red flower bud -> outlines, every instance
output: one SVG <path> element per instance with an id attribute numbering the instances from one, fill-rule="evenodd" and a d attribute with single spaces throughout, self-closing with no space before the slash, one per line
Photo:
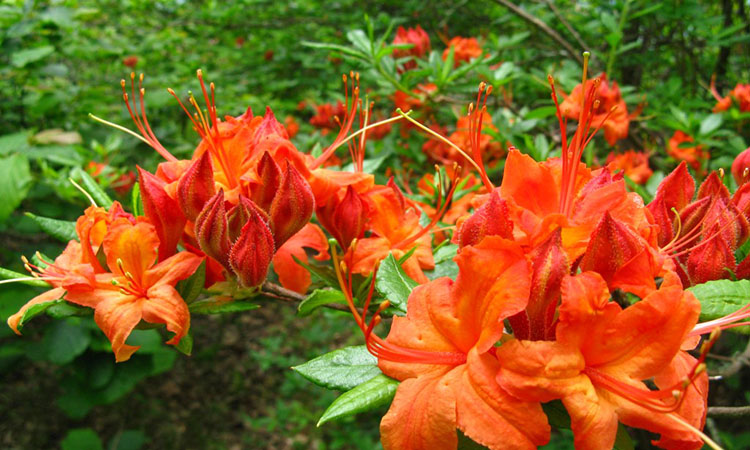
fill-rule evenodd
<path id="1" fill-rule="evenodd" d="M 256 211 L 260 215 L 267 224 L 269 222 L 269 218 L 266 212 L 259 208 L 253 201 L 241 194 L 239 196 L 239 203 L 233 207 L 228 212 L 228 229 L 230 241 L 234 242 L 240 236 L 242 228 L 251 218 L 252 211 Z"/>
<path id="2" fill-rule="evenodd" d="M 687 168 L 687 164 L 683 161 L 674 171 L 664 178 L 657 189 L 656 195 L 654 201 L 659 198 L 663 198 L 667 211 L 670 211 L 670 216 L 672 215 L 671 210 L 673 208 L 680 211 L 691 202 L 695 189 L 695 183 Z"/>
<path id="3" fill-rule="evenodd" d="M 490 194 L 489 200 L 475 211 L 462 225 L 459 231 L 459 247 L 463 247 L 467 245 L 476 245 L 486 236 L 498 235 L 508 239 L 512 238 L 513 228 L 513 224 L 509 216 L 509 210 L 506 202 L 502 199 L 497 191 L 493 190 Z"/>
<path id="4" fill-rule="evenodd" d="M 696 199 L 701 199 L 705 197 L 711 197 L 726 201 L 730 200 L 730 193 L 716 172 L 715 171 L 710 173 L 706 179 L 701 184 L 698 190 Z"/>
<path id="5" fill-rule="evenodd" d="M 160 241 L 158 253 L 160 262 L 175 254 L 178 243 L 182 236 L 186 222 L 186 218 L 179 207 L 178 202 L 167 194 L 164 188 L 166 182 L 137 166 L 140 181 L 139 186 L 145 214 L 155 228 Z"/>
<path id="6" fill-rule="evenodd" d="M 736 267 L 735 255 L 733 251 L 719 233 L 720 225 L 716 223 L 706 234 L 708 242 L 703 241 L 690 252 L 687 263 L 687 271 L 690 285 L 700 284 L 708 281 L 728 278 L 730 274 L 729 270 L 734 271 Z"/>
<path id="7" fill-rule="evenodd" d="M 739 154 L 735 159 L 732 164 L 731 169 L 732 174 L 738 185 L 741 185 L 745 183 L 750 180 L 750 147 Z"/>
<path id="8" fill-rule="evenodd" d="M 192 162 L 190 166 L 180 179 L 178 186 L 177 195 L 181 209 L 189 220 L 195 221 L 198 216 L 209 199 L 215 195 L 215 190 L 213 174 L 213 168 L 209 152 L 205 151 L 199 158 Z"/>
<path id="9" fill-rule="evenodd" d="M 249 211 L 249 219 L 242 229 L 239 237 L 232 248 L 229 257 L 231 267 L 238 277 L 241 284 L 246 287 L 253 287 L 258 286 L 264 281 L 275 250 L 274 238 L 268 225 L 255 207 L 254 208 Z"/>
<path id="10" fill-rule="evenodd" d="M 224 190 L 220 190 L 207 202 L 195 221 L 195 230 L 196 238 L 202 251 L 220 263 L 228 270 L 230 269 L 229 260 L 229 254 L 231 247 L 231 242 L 229 238 L 227 216 L 223 191 Z"/>
<path id="11" fill-rule="evenodd" d="M 310 220 L 315 205 L 313 193 L 307 181 L 303 178 L 292 164 L 287 164 L 287 168 L 275 197 L 274 198 L 269 210 L 270 224 L 277 249 L 305 225 Z"/>
<path id="12" fill-rule="evenodd" d="M 282 177 L 281 170 L 268 152 L 264 152 L 257 166 L 257 173 L 259 180 L 258 184 L 253 186 L 251 196 L 252 201 L 258 206 L 265 211 L 269 211 L 273 200 L 278 191 Z"/>
<path id="13" fill-rule="evenodd" d="M 279 136 L 284 139 L 288 139 L 288 133 L 284 127 L 276 118 L 270 107 L 267 107 L 262 121 L 254 133 L 253 141 L 251 145 L 255 146 L 260 142 L 270 136 Z"/>
<path id="14" fill-rule="evenodd" d="M 562 246 L 561 229 L 559 228 L 551 234 L 547 240 L 531 251 L 531 258 L 533 270 L 531 289 L 527 309 L 509 318 L 516 339 L 537 340 L 543 340 L 554 339 L 555 331 L 554 323 L 555 319 L 555 312 L 560 296 L 561 282 L 570 270 L 566 254 Z"/>
<path id="15" fill-rule="evenodd" d="M 363 237 L 367 223 L 369 219 L 369 206 L 361 197 L 351 185 L 347 187 L 346 195 L 339 201 L 336 195 L 330 198 L 326 207 L 318 210 L 318 218 L 323 225 L 339 243 L 344 250 L 348 249 L 354 239 L 358 239 Z"/>
<path id="16" fill-rule="evenodd" d="M 640 283 L 635 283 L 633 279 L 627 281 L 628 286 L 635 285 L 645 286 L 646 290 L 639 290 L 638 294 L 655 288 L 654 278 L 650 256 L 646 247 L 646 243 L 633 231 L 626 225 L 612 218 L 607 210 L 603 216 L 592 235 L 580 265 L 581 271 L 594 271 L 600 274 L 607 283 L 611 290 L 621 287 L 620 282 L 624 277 L 620 277 L 621 271 L 626 269 L 630 270 L 635 265 L 638 270 L 629 272 L 630 278 L 637 278 Z M 639 257 L 644 257 L 643 261 L 639 260 L 639 264 L 631 263 Z"/>
<path id="17" fill-rule="evenodd" d="M 674 231 L 671 216 L 668 210 L 667 210 L 665 201 L 663 197 L 659 197 L 650 203 L 647 208 L 652 215 L 654 221 L 658 227 L 658 232 L 657 239 L 659 247 L 663 247 L 669 243 L 674 237 Z"/>

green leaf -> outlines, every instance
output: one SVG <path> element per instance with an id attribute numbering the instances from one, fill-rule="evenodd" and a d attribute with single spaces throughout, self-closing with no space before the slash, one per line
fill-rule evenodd
<path id="1" fill-rule="evenodd" d="M 0 223 L 5 221 L 10 215 L 20 204 L 25 198 L 31 186 L 32 180 L 28 159 L 24 156 L 20 154 L 14 154 L 7 157 L 0 159 L 0 200 Z"/>
<path id="2" fill-rule="evenodd" d="M 395 395 L 396 390 L 399 383 L 400 382 L 381 374 L 372 378 L 368 381 L 346 392 L 337 398 L 326 410 L 318 422 L 317 427 L 329 421 L 351 416 L 363 412 L 368 411 L 389 404 Z"/>
<path id="3" fill-rule="evenodd" d="M 613 450 L 634 450 L 635 447 L 631 437 L 628 432 L 624 425 L 621 422 L 618 426 L 616 437 L 614 445 Z"/>
<path id="4" fill-rule="evenodd" d="M 62 450 L 103 450 L 103 446 L 101 441 L 95 431 L 89 428 L 82 428 L 80 429 L 76 429 L 70 430 L 61 442 L 61 446 Z"/>
<path id="5" fill-rule="evenodd" d="M 719 114 L 711 114 L 701 121 L 699 132 L 700 135 L 705 135 L 709 134 L 714 131 L 721 126 L 722 122 L 722 116 Z"/>
<path id="6" fill-rule="evenodd" d="M 391 305 L 399 311 L 406 313 L 406 307 L 409 295 L 418 283 L 408 277 L 393 255 L 394 254 L 391 253 L 382 261 L 377 274 L 376 283 L 376 288 L 380 294 L 390 301 Z"/>
<path id="7" fill-rule="evenodd" d="M 38 315 L 44 312 L 53 306 L 61 303 L 65 303 L 63 299 L 55 299 L 47 302 L 41 303 L 34 305 L 25 311 L 17 326 L 19 330 L 29 321 Z"/>
<path id="8" fill-rule="evenodd" d="M 220 314 L 247 311 L 259 308 L 260 306 L 254 303 L 243 301 L 221 301 L 211 298 L 212 299 L 203 300 L 191 303 L 189 307 L 190 312 L 194 314 Z"/>
<path id="9" fill-rule="evenodd" d="M 72 240 L 78 240 L 76 229 L 76 222 L 60 220 L 35 215 L 29 212 L 28 211 L 25 215 L 30 218 L 39 225 L 42 230 L 49 235 L 63 242 L 68 242 Z"/>
<path id="10" fill-rule="evenodd" d="M 55 52 L 54 47 L 50 45 L 21 50 L 12 54 L 10 59 L 13 66 L 20 68 L 25 66 L 30 63 L 38 61 Z"/>
<path id="11" fill-rule="evenodd" d="M 205 283 L 206 275 L 206 261 L 204 260 L 195 272 L 189 277 L 177 283 L 176 289 L 187 304 L 194 302 L 198 297 L 202 291 Z"/>
<path id="12" fill-rule="evenodd" d="M 354 346 L 337 350 L 318 357 L 298 366 L 291 368 L 310 381 L 318 385 L 334 390 L 350 390 L 380 374 L 377 358 L 371 355 L 365 346 Z"/>
<path id="13" fill-rule="evenodd" d="M 741 280 L 737 281 L 725 280 L 715 280 L 694 286 L 686 290 L 693 293 L 701 304 L 700 322 L 704 322 L 720 318 L 736 311 L 746 305 L 750 296 L 750 280 Z M 750 334 L 750 326 L 744 326 L 729 329 L 731 330 L 745 334 Z"/>
<path id="14" fill-rule="evenodd" d="M 61 365 L 69 363 L 85 351 L 91 340 L 90 332 L 79 324 L 71 322 L 75 319 L 57 321 L 53 324 L 51 330 L 45 335 L 43 343 L 44 348 L 47 358 L 52 362 Z"/>
<path id="15" fill-rule="evenodd" d="M 175 345 L 176 350 L 188 356 L 190 356 L 192 352 L 193 344 L 194 340 L 192 335 L 193 334 L 189 333 L 182 337 L 177 345 Z"/>
<path id="16" fill-rule="evenodd" d="M 370 54 L 372 50 L 372 46 L 370 40 L 367 35 L 363 30 L 355 29 L 347 32 L 347 38 L 354 46 L 358 50 L 365 54 Z"/>
<path id="17" fill-rule="evenodd" d="M 318 308 L 330 303 L 346 304 L 346 299 L 344 295 L 341 291 L 332 289 L 316 289 L 298 305 L 298 315 L 303 317 L 309 315 Z"/>
<path id="18" fill-rule="evenodd" d="M 140 194 L 140 190 L 139 183 L 135 183 L 131 192 L 131 205 L 132 211 L 135 216 L 141 216 L 145 215 L 143 205 L 142 199 Z"/>
<path id="19" fill-rule="evenodd" d="M 46 282 L 42 280 L 34 279 L 27 279 L 31 277 L 29 275 L 13 271 L 6 269 L 0 267 L 0 279 L 8 280 L 13 279 L 25 279 L 22 281 L 18 281 L 18 283 L 33 286 L 41 287 L 50 288 L 50 285 Z"/>
<path id="20" fill-rule="evenodd" d="M 29 135 L 28 131 L 23 131 L 15 133 L 0 136 L 0 155 L 6 155 L 12 153 L 21 153 L 26 151 L 29 147 Z"/>
<path id="21" fill-rule="evenodd" d="M 147 437 L 141 430 L 125 430 L 113 437 L 109 443 L 109 450 L 139 450 L 144 447 L 147 441 Z"/>
<path id="22" fill-rule="evenodd" d="M 82 186 L 94 200 L 98 206 L 106 207 L 107 209 L 112 205 L 113 201 L 109 196 L 87 172 L 79 168 L 75 168 L 71 173 L 72 176 L 81 180 Z"/>

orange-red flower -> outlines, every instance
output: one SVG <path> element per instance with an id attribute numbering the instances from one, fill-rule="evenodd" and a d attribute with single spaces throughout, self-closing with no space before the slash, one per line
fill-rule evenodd
<path id="1" fill-rule="evenodd" d="M 668 155 L 679 161 L 685 161 L 695 170 L 701 170 L 702 165 L 710 156 L 707 150 L 704 150 L 703 146 L 699 145 L 688 147 L 683 144 L 694 142 L 693 137 L 680 130 L 676 130 L 673 135 L 668 141 L 667 150 Z"/>
<path id="2" fill-rule="evenodd" d="M 610 171 L 622 171 L 629 179 L 638 184 L 645 184 L 651 176 L 653 172 L 648 163 L 649 155 L 647 152 L 638 152 L 634 150 L 629 150 L 623 153 L 610 153 L 606 160 L 607 166 Z"/>
<path id="3" fill-rule="evenodd" d="M 347 113 L 346 106 L 341 101 L 337 101 L 336 104 L 327 103 L 315 106 L 316 114 L 310 119 L 309 123 L 315 127 L 323 130 L 327 133 L 328 131 L 337 129 L 339 127 L 338 123 L 342 123 Z M 336 118 L 340 121 L 337 123 Z"/>
<path id="4" fill-rule="evenodd" d="M 744 84 L 738 83 L 730 92 L 726 97 L 721 97 L 716 89 L 714 77 L 711 81 L 710 89 L 717 102 L 713 109 L 715 113 L 726 111 L 731 107 L 733 98 L 736 102 L 738 107 L 741 112 L 750 112 L 750 84 Z"/>
<path id="5" fill-rule="evenodd" d="M 125 343 L 133 328 L 142 320 L 150 323 L 163 324 L 175 335 L 166 343 L 176 345 L 188 331 L 190 322 L 188 307 L 175 289 L 175 284 L 193 274 L 204 259 L 185 250 L 156 263 L 160 242 L 155 227 L 144 217 L 136 218 L 122 211 L 119 204 L 115 202 L 108 212 L 102 208 L 91 207 L 77 222 L 77 232 L 81 243 L 71 241 L 64 252 L 56 261 L 40 271 L 40 278 L 50 283 L 54 288 L 33 299 L 7 321 L 17 333 L 17 325 L 24 312 L 35 304 L 64 297 L 66 301 L 95 309 L 94 319 L 109 339 L 118 362 L 127 360 L 139 348 Z"/>
<path id="6" fill-rule="evenodd" d="M 423 151 L 432 159 L 442 164 L 449 165 L 455 162 L 465 169 L 470 169 L 470 166 L 464 156 L 459 153 L 456 149 L 445 142 L 433 139 L 426 141 L 423 147 Z M 456 126 L 456 130 L 447 138 L 453 143 L 460 148 L 464 149 L 472 148 L 472 139 L 477 138 L 471 134 L 477 134 L 472 129 L 472 120 L 477 120 L 476 118 L 469 115 L 459 117 Z M 477 144 L 485 162 L 496 161 L 503 157 L 505 152 L 501 143 L 497 141 L 489 133 L 481 133 L 478 137 Z M 481 113 L 481 120 L 483 129 L 488 129 L 493 132 L 497 132 L 497 128 L 492 124 L 492 118 L 487 112 Z"/>
<path id="7" fill-rule="evenodd" d="M 447 59 L 452 47 L 454 50 L 454 67 L 459 67 L 462 63 L 466 63 L 482 55 L 483 51 L 476 38 L 467 38 L 456 36 L 449 41 L 442 55 L 443 60 Z"/>
<path id="8" fill-rule="evenodd" d="M 596 96 L 599 102 L 590 115 L 591 126 L 595 128 L 603 127 L 606 141 L 612 146 L 619 140 L 627 137 L 630 119 L 625 102 L 622 97 L 618 84 L 614 82 L 608 82 L 606 74 L 602 73 L 598 78 L 588 81 L 586 87 L 587 92 L 592 88 L 596 89 Z M 579 83 L 564 100 L 560 107 L 564 117 L 575 120 L 580 120 L 581 112 L 584 102 L 584 90 Z"/>
<path id="9" fill-rule="evenodd" d="M 415 28 L 410 28 L 406 29 L 402 26 L 398 27 L 393 43 L 394 45 L 405 44 L 410 44 L 413 46 L 408 49 L 396 49 L 392 55 L 396 58 L 403 58 L 411 56 L 416 58 L 420 58 L 430 51 L 430 39 L 427 33 L 418 24 Z M 416 62 L 412 59 L 402 64 L 403 70 L 410 70 L 416 68 Z"/>
<path id="10" fill-rule="evenodd" d="M 734 178 L 738 185 L 740 186 L 750 180 L 750 146 L 749 148 L 741 152 L 734 160 L 731 167 L 731 171 Z"/>
<path id="11" fill-rule="evenodd" d="M 703 442 L 693 431 L 703 426 L 706 410 L 707 380 L 705 367 L 681 349 L 698 318 L 701 306 L 691 293 L 683 291 L 675 276 L 667 277 L 660 288 L 633 305 L 623 309 L 610 298 L 609 290 L 603 279 L 597 273 L 585 272 L 575 276 L 567 276 L 562 283 L 562 302 L 554 341 L 533 341 L 511 340 L 498 347 L 497 356 L 501 364 L 497 380 L 502 388 L 521 400 L 545 402 L 560 398 L 570 414 L 576 448 L 585 449 L 609 448 L 613 445 L 619 422 L 661 434 L 662 439 L 653 443 L 666 448 L 699 449 Z M 660 390 L 651 390 L 643 381 L 653 379 Z"/>
<path id="12" fill-rule="evenodd" d="M 368 348 L 378 359 L 379 366 L 385 374 L 401 381 L 390 409 L 381 422 L 381 441 L 386 450 L 455 449 L 457 444 L 456 428 L 475 441 L 491 449 L 533 449 L 548 442 L 550 429 L 539 404 L 516 399 L 498 386 L 494 378 L 502 363 L 493 356 L 493 346 L 503 333 L 503 320 L 523 308 L 528 294 L 530 278 L 528 264 L 519 246 L 501 238 L 495 237 L 484 240 L 479 246 L 468 249 L 456 259 L 461 272 L 455 282 L 446 276 L 416 288 L 410 295 L 406 317 L 395 317 L 388 338 L 382 339 L 372 334 L 372 325 L 355 310 L 344 275 L 340 274 L 342 285 L 356 319 L 367 339 Z"/>

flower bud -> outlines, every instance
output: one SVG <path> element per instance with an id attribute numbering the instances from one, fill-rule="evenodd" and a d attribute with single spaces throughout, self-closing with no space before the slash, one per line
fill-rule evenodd
<path id="1" fill-rule="evenodd" d="M 513 232 L 513 224 L 509 216 L 509 210 L 506 202 L 502 199 L 497 191 L 493 190 L 489 196 L 489 200 L 476 210 L 467 220 L 463 222 L 459 231 L 459 247 L 463 247 L 467 245 L 477 245 L 484 237 L 495 235 L 510 239 Z"/>
<path id="2" fill-rule="evenodd" d="M 687 273 L 690 285 L 700 284 L 709 281 L 728 278 L 730 274 L 729 270 L 734 271 L 736 267 L 735 257 L 734 253 L 720 233 L 720 224 L 715 224 L 706 234 L 708 242 L 703 241 L 690 252 L 687 263 Z"/>
<path id="3" fill-rule="evenodd" d="M 220 190 L 207 202 L 195 221 L 195 230 L 196 238 L 202 251 L 220 263 L 228 270 L 230 269 L 228 257 L 231 246 L 228 231 L 227 215 L 225 205 L 223 190 Z"/>
<path id="4" fill-rule="evenodd" d="M 531 257 L 533 270 L 530 296 L 526 310 L 519 313 L 509 318 L 516 339 L 537 340 L 553 339 L 555 331 L 554 325 L 556 308 L 559 300 L 562 280 L 570 271 L 568 260 L 562 245 L 561 229 L 557 228 L 542 244 L 532 250 Z"/>
<path id="5" fill-rule="evenodd" d="M 255 208 L 249 210 L 249 219 L 242 229 L 239 237 L 229 253 L 229 262 L 232 269 L 238 277 L 241 285 L 248 287 L 255 287 L 263 283 L 275 251 L 274 238 L 267 224 Z"/>
<path id="6" fill-rule="evenodd" d="M 195 221 L 206 203 L 216 193 L 214 184 L 213 171 L 210 153 L 206 150 L 198 159 L 194 160 L 178 182 L 177 195 L 180 207 L 184 213 L 188 220 Z"/>
<path id="7" fill-rule="evenodd" d="M 274 197 L 278 191 L 282 177 L 281 170 L 268 152 L 264 152 L 257 166 L 257 173 L 259 180 L 252 188 L 251 199 L 255 204 L 265 211 L 269 211 Z"/>
<path id="8" fill-rule="evenodd" d="M 318 216 L 320 221 L 324 226 L 338 242 L 344 250 L 348 249 L 354 239 L 358 239 L 363 237 L 369 217 L 369 206 L 361 197 L 351 185 L 347 187 L 346 195 L 339 201 L 335 195 L 331 198 L 325 208 L 318 210 Z"/>
<path id="9" fill-rule="evenodd" d="M 691 202 L 695 189 L 695 181 L 689 173 L 687 168 L 687 164 L 683 161 L 676 169 L 664 178 L 657 189 L 654 201 L 660 198 L 664 199 L 666 210 L 669 211 L 673 208 L 680 211 Z"/>
<path id="10" fill-rule="evenodd" d="M 137 166 L 140 181 L 139 186 L 145 214 L 155 228 L 160 241 L 158 253 L 160 262 L 175 254 L 177 245 L 183 234 L 186 220 L 177 201 L 168 195 L 165 190 L 165 182 Z"/>
<path id="11" fill-rule="evenodd" d="M 227 214 L 228 220 L 228 230 L 230 241 L 233 242 L 240 236 L 242 228 L 250 220 L 252 211 L 257 212 L 267 224 L 269 222 L 269 218 L 266 212 L 261 209 L 253 201 L 241 194 L 239 196 L 239 203 L 230 209 Z"/>
<path id="12" fill-rule="evenodd" d="M 270 107 L 267 107 L 262 121 L 256 130 L 254 134 L 252 145 L 253 147 L 263 140 L 270 136 L 278 136 L 284 139 L 289 139 L 288 133 L 284 127 L 276 118 Z"/>
<path id="13" fill-rule="evenodd" d="M 748 181 L 750 181 L 750 146 L 749 148 L 740 153 L 735 159 L 732 164 L 731 169 L 732 174 L 738 185 L 742 185 Z"/>
<path id="14" fill-rule="evenodd" d="M 278 190 L 269 209 L 270 225 L 276 246 L 278 248 L 305 225 L 310 220 L 315 205 L 313 193 L 307 181 L 303 178 L 292 164 L 288 164 Z"/>

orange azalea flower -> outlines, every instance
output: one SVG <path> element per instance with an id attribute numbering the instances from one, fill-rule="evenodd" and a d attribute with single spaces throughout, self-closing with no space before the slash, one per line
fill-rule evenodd
<path id="1" fill-rule="evenodd" d="M 299 125 L 296 120 L 294 116 L 287 115 L 284 120 L 284 125 L 288 135 L 290 139 L 295 137 L 299 131 Z"/>
<path id="2" fill-rule="evenodd" d="M 750 112 L 750 84 L 737 84 L 733 90 L 727 96 L 722 98 L 716 89 L 714 76 L 711 80 L 710 91 L 717 101 L 717 103 L 713 109 L 714 113 L 722 112 L 728 110 L 732 104 L 732 98 L 736 101 L 740 111 L 743 112 Z"/>
<path id="3" fill-rule="evenodd" d="M 700 305 L 691 293 L 683 291 L 676 276 L 666 277 L 660 289 L 625 309 L 610 300 L 609 290 L 603 279 L 596 273 L 585 272 L 575 276 L 567 276 L 562 283 L 562 297 L 555 341 L 531 341 L 511 340 L 498 347 L 497 356 L 501 364 L 497 380 L 502 388 L 521 400 L 545 402 L 560 398 L 570 414 L 576 449 L 610 448 L 614 443 L 619 422 L 661 434 L 662 439 L 653 443 L 666 448 L 699 449 L 703 443 L 699 435 L 705 419 L 708 380 L 702 362 L 706 352 L 697 360 L 681 349 L 699 315 Z M 653 378 L 660 390 L 652 390 L 642 381 Z"/>
<path id="4" fill-rule="evenodd" d="M 316 114 L 310 119 L 309 123 L 315 127 L 323 130 L 326 132 L 339 128 L 336 118 L 341 122 L 343 121 L 347 113 L 346 106 L 338 100 L 335 105 L 330 103 L 315 106 Z"/>
<path id="5" fill-rule="evenodd" d="M 308 222 L 299 232 L 294 235 L 276 251 L 272 259 L 274 270 L 277 274 L 282 285 L 286 288 L 302 294 L 306 292 L 311 283 L 311 276 L 309 271 L 294 260 L 294 256 L 305 264 L 309 261 L 305 248 L 309 248 L 318 252 L 312 257 L 319 261 L 329 260 L 328 249 L 328 242 L 320 227 Z"/>
<path id="6" fill-rule="evenodd" d="M 648 163 L 649 154 L 645 152 L 638 152 L 634 150 L 629 150 L 620 154 L 612 153 L 608 156 L 606 161 L 608 169 L 613 172 L 618 171 L 622 171 L 629 179 L 638 184 L 645 184 L 653 173 Z"/>
<path id="7" fill-rule="evenodd" d="M 75 304 L 95 308 L 95 321 L 109 339 L 118 362 L 127 360 L 138 347 L 125 344 L 127 337 L 140 321 L 165 324 L 168 330 L 176 334 L 167 343 L 176 345 L 189 329 L 189 310 L 174 287 L 177 282 L 192 275 L 204 259 L 190 252 L 180 252 L 158 263 L 157 258 L 160 242 L 155 227 L 142 217 L 136 218 L 124 212 L 116 201 L 108 212 L 104 208 L 92 207 L 77 221 L 76 227 L 80 242 L 71 241 L 61 255 L 44 269 L 28 266 L 41 272 L 39 278 L 50 283 L 54 288 L 33 299 L 7 321 L 18 334 L 17 326 L 25 311 L 35 304 L 60 298 Z M 97 254 L 102 254 L 103 261 L 99 261 Z"/>
<path id="8" fill-rule="evenodd" d="M 394 58 L 403 58 L 411 56 L 416 58 L 420 58 L 430 51 L 430 39 L 426 32 L 418 24 L 416 28 L 410 28 L 406 29 L 402 26 L 398 27 L 393 43 L 393 45 L 404 44 L 410 44 L 414 47 L 407 49 L 396 49 L 393 54 Z M 410 70 L 417 67 L 416 61 L 410 60 L 402 64 L 403 70 Z"/>
<path id="9" fill-rule="evenodd" d="M 189 329 L 190 319 L 187 306 L 174 287 L 177 282 L 192 275 L 202 262 L 202 258 L 188 252 L 180 252 L 161 262 L 156 264 L 159 241 L 154 227 L 146 221 L 140 220 L 134 224 L 124 217 L 114 221 L 109 227 L 102 243 L 103 253 L 110 271 L 96 275 L 95 285 L 88 288 L 68 288 L 66 300 L 84 306 L 95 308 L 95 321 L 110 340 L 117 362 L 126 361 L 139 347 L 127 345 L 125 341 L 139 321 L 164 324 L 175 335 L 166 343 L 176 345 Z"/>
<path id="10" fill-rule="evenodd" d="M 708 152 L 700 145 L 689 147 L 684 147 L 679 144 L 682 144 L 692 142 L 694 141 L 693 137 L 685 133 L 680 130 L 676 130 L 668 142 L 667 151 L 668 155 L 679 161 L 685 161 L 695 170 L 701 170 L 702 165 L 710 156 Z"/>
<path id="11" fill-rule="evenodd" d="M 467 38 L 456 36 L 449 41 L 447 47 L 444 51 L 442 56 L 443 60 L 446 60 L 450 52 L 452 46 L 454 49 L 454 67 L 458 67 L 463 63 L 467 63 L 476 58 L 482 55 L 483 51 L 476 38 Z"/>
<path id="12" fill-rule="evenodd" d="M 608 82 L 606 74 L 602 73 L 597 79 L 599 80 L 596 95 L 599 102 L 594 108 L 589 117 L 593 128 L 603 127 L 606 141 L 612 146 L 619 140 L 627 137 L 630 119 L 625 102 L 622 98 L 619 87 L 616 82 Z M 579 83 L 564 100 L 560 107 L 564 117 L 578 121 L 584 100 L 584 91 Z M 586 86 L 588 92 L 594 84 L 594 80 L 590 80 Z"/>
<path id="13" fill-rule="evenodd" d="M 377 313 L 370 322 L 356 310 L 346 275 L 336 271 L 356 321 L 366 336 L 368 350 L 377 357 L 380 369 L 387 375 L 401 381 L 389 410 L 380 423 L 381 441 L 386 450 L 395 449 L 412 450 L 455 449 L 457 445 L 456 428 L 475 441 L 491 449 L 533 449 L 549 440 L 550 429 L 539 403 L 521 401 L 509 395 L 496 384 L 495 377 L 501 364 L 493 355 L 493 346 L 503 333 L 503 319 L 522 309 L 528 294 L 530 280 L 528 264 L 518 245 L 495 236 L 458 256 L 460 273 L 455 282 L 445 276 L 416 288 L 409 297 L 406 317 L 395 317 L 388 338 L 382 339 L 372 333 L 373 326 L 380 321 Z M 369 296 L 362 311 L 367 312 L 369 304 Z M 334 267 L 340 267 L 334 252 Z"/>
<path id="14" fill-rule="evenodd" d="M 396 258 L 400 258 L 416 245 L 416 249 L 413 255 L 407 259 L 403 266 L 406 273 L 419 284 L 428 281 L 422 270 L 434 269 L 434 263 L 431 246 L 432 238 L 429 232 L 433 225 L 423 227 L 419 225 L 420 210 L 416 202 L 406 198 L 397 186 L 391 181 L 388 186 L 377 186 L 363 195 L 363 200 L 368 203 L 369 219 L 366 225 L 373 235 L 358 240 L 356 246 L 350 248 L 352 272 L 366 275 L 371 273 L 379 262 L 392 252 Z"/>

